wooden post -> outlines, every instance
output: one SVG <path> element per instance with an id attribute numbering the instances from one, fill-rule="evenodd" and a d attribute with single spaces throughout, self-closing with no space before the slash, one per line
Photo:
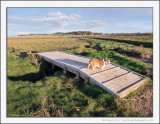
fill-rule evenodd
<path id="1" fill-rule="evenodd" d="M 84 80 L 85 83 L 88 83 L 89 81 L 87 77 L 85 77 Z"/>
<path id="2" fill-rule="evenodd" d="M 91 81 L 89 82 L 93 85 L 95 85 L 95 83 Z"/>
<path id="3" fill-rule="evenodd" d="M 53 63 L 52 65 L 52 69 L 54 72 L 55 68 L 55 65 Z"/>
<path id="4" fill-rule="evenodd" d="M 77 80 L 81 79 L 80 78 L 80 74 L 81 73 L 77 72 L 76 77 Z"/>
<path id="5" fill-rule="evenodd" d="M 65 66 L 63 69 L 63 74 L 67 74 L 67 68 Z"/>

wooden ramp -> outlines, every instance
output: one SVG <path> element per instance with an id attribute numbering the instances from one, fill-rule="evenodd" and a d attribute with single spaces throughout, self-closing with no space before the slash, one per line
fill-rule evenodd
<path id="1" fill-rule="evenodd" d="M 91 58 L 73 54 L 71 54 L 59 51 L 55 51 L 51 52 L 37 53 L 38 56 L 40 56 L 46 61 L 53 64 L 52 65 L 53 69 L 55 65 L 60 67 L 63 68 L 63 73 L 65 73 L 68 71 L 73 73 L 77 75 L 76 76 L 78 79 L 80 77 L 84 79 L 85 81 L 99 86 L 108 92 L 119 97 L 123 97 L 127 95 L 130 92 L 136 89 L 141 85 L 147 80 L 149 79 L 149 78 L 125 68 L 121 66 L 115 64 L 111 62 L 111 64 L 107 64 L 107 66 L 102 70 L 98 68 L 94 69 L 96 70 L 86 69 L 86 68 L 88 65 L 89 61 Z"/>

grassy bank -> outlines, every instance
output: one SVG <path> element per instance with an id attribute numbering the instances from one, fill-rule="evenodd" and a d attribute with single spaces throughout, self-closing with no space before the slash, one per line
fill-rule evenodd
<path id="1" fill-rule="evenodd" d="M 132 60 L 128 57 L 124 57 L 115 51 L 109 50 L 98 51 L 91 47 L 87 48 L 85 46 L 86 42 L 77 42 L 76 38 L 66 37 L 45 37 L 41 38 L 33 36 L 29 37 L 8 39 L 7 62 L 7 116 L 10 117 L 134 117 L 147 116 L 134 111 L 134 106 L 128 101 L 121 103 L 121 99 L 119 99 L 100 88 L 100 87 L 89 84 L 85 84 L 83 80 L 81 79 L 77 81 L 74 74 L 68 73 L 64 76 L 61 69 L 57 68 L 54 73 L 50 64 L 42 60 L 26 54 L 26 51 L 31 50 L 35 50 L 43 52 L 49 50 L 55 50 L 63 48 L 68 48 L 75 47 L 65 52 L 67 52 L 87 56 L 99 59 L 101 59 L 107 56 L 115 63 L 150 77 L 152 78 L 152 66 L 150 66 L 141 62 L 137 62 Z M 144 91 L 148 86 L 152 86 L 152 79 L 151 81 L 142 86 L 136 91 L 130 93 L 125 99 L 132 99 L 132 97 L 136 96 L 138 91 Z M 56 44 L 60 44 L 57 46 Z"/>
<path id="2" fill-rule="evenodd" d="M 81 46 L 81 47 L 70 50 L 65 51 L 67 52 L 86 56 L 93 58 L 100 59 L 102 59 L 106 57 L 110 58 L 111 62 L 112 62 L 127 68 L 139 73 L 140 73 L 147 76 L 151 78 L 153 78 L 153 69 L 152 65 L 145 64 L 142 62 L 138 62 L 133 60 L 128 57 L 125 57 L 121 55 L 120 54 L 113 51 L 108 50 L 104 51 L 98 51 L 98 53 L 95 49 L 91 48 L 86 48 L 83 46 Z"/>
<path id="3" fill-rule="evenodd" d="M 136 57 L 149 59 L 150 58 L 153 56 L 153 51 L 152 47 L 150 48 L 145 48 L 144 44 L 147 43 L 148 43 L 148 42 L 144 42 L 144 43 L 142 41 L 142 43 L 137 41 L 137 42 L 139 43 L 137 47 L 135 44 L 137 43 L 135 43 L 136 41 L 132 41 L 128 42 L 130 41 L 126 42 L 127 41 L 123 40 L 120 42 L 117 41 L 117 39 L 102 38 L 86 37 L 82 37 L 84 38 L 79 38 L 86 41 L 90 43 L 91 47 L 94 47 L 95 45 L 99 45 L 101 49 L 101 50 L 106 51 L 106 50 L 110 50 L 120 53 L 125 54 L 129 56 L 133 56 Z M 149 42 L 149 43 L 152 44 L 152 43 Z"/>
<path id="4" fill-rule="evenodd" d="M 50 117 L 57 117 L 61 116 L 66 117 L 64 116 L 71 117 L 92 117 L 96 116 L 96 117 L 100 116 L 101 117 L 106 116 L 110 117 L 117 116 L 136 116 L 140 115 L 130 110 L 125 107 L 120 109 L 118 103 L 116 102 L 117 98 L 110 94 L 105 91 L 99 87 L 88 84 L 84 84 L 84 80 L 77 81 L 72 74 L 63 75 L 61 71 L 57 71 L 53 73 L 51 70 L 48 76 L 47 72 L 50 67 L 49 63 L 39 61 L 40 65 L 38 69 L 36 68 L 35 63 L 28 58 L 20 59 L 22 58 L 15 58 L 9 55 L 8 60 L 8 69 L 12 68 L 12 70 L 8 71 L 7 92 L 7 116 L 12 117 L 18 117 L 22 116 L 26 117 L 41 117 L 45 116 Z M 42 71 L 42 68 L 45 75 L 41 75 L 40 71 Z M 13 65 L 12 61 L 16 62 Z M 129 104 L 127 107 L 130 108 Z M 16 70 L 14 73 L 13 70 Z"/>

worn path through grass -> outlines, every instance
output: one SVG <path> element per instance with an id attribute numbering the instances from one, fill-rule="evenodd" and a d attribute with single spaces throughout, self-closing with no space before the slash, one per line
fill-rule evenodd
<path id="1" fill-rule="evenodd" d="M 119 101 L 121 100 L 108 93 L 99 87 L 89 84 L 85 84 L 81 78 L 80 81 L 75 80 L 75 75 L 68 73 L 67 75 L 63 75 L 61 69 L 57 68 L 57 72 L 52 72 L 51 65 L 41 60 L 36 60 L 25 53 L 29 50 L 34 50 L 42 52 L 52 50 L 56 50 L 62 48 L 74 48 L 70 50 L 65 50 L 68 52 L 82 55 L 100 59 L 106 57 L 104 56 L 109 56 L 113 62 L 151 77 L 152 69 L 148 66 L 143 65 L 143 63 L 139 63 L 134 61 L 130 61 L 129 57 L 124 57 L 115 52 L 106 50 L 107 51 L 98 51 L 90 47 L 88 48 L 85 47 L 86 43 L 76 41 L 76 38 L 66 37 L 55 37 L 49 36 L 48 38 L 43 36 L 39 38 L 32 36 L 33 37 L 8 38 L 7 55 L 7 116 L 10 117 L 129 117 L 152 116 L 146 114 L 135 111 L 131 105 L 128 101 L 122 104 Z M 138 95 L 136 90 L 129 95 L 127 99 L 131 99 L 133 97 Z M 138 91 L 144 90 L 147 86 L 142 86 L 144 87 L 140 87 Z M 152 80 L 149 84 L 152 86 Z"/>

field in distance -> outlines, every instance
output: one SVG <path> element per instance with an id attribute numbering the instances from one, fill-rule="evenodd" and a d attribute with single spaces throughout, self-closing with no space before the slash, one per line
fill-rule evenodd
<path id="1" fill-rule="evenodd" d="M 40 52 L 55 50 L 60 50 L 64 48 L 71 48 L 79 45 L 82 43 L 78 43 L 76 38 L 69 37 L 55 36 L 50 36 L 40 35 L 38 36 L 9 36 L 7 40 L 8 40 L 8 47 L 7 47 L 9 52 L 13 50 L 17 50 L 21 52 L 25 52 L 31 50 L 37 51 Z"/>
<path id="2" fill-rule="evenodd" d="M 7 116 L 10 117 L 147 117 L 153 117 L 153 85 L 152 81 L 153 75 L 153 67 L 152 62 L 147 62 L 145 61 L 153 59 L 153 39 L 152 35 L 146 36 L 72 36 L 33 35 L 29 36 L 9 36 L 7 40 Z M 27 54 L 29 50 L 41 52 L 56 50 L 62 50 L 66 52 L 77 54 L 94 58 L 102 59 L 107 56 L 115 63 L 125 67 L 149 77 L 151 80 L 136 90 L 132 92 L 124 98 L 118 99 L 97 86 L 94 86 L 90 84 L 85 84 L 81 78 L 78 82 L 75 78 L 75 75 L 68 73 L 63 76 L 61 68 L 56 68 L 57 71 L 53 72 L 50 64 Z"/>

